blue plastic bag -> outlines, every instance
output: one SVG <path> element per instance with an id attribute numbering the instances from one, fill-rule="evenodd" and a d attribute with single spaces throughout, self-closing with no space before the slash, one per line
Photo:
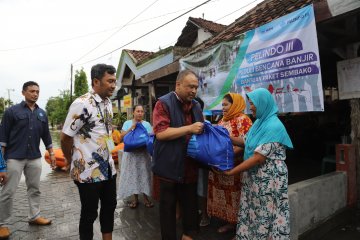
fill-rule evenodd
<path id="1" fill-rule="evenodd" d="M 205 122 L 204 125 L 204 132 L 201 134 L 192 136 L 189 142 L 187 150 L 187 154 L 191 157 L 205 165 L 212 166 L 217 168 L 223 171 L 228 170 L 233 168 L 234 164 L 234 154 L 233 147 L 228 131 L 224 128 L 220 126 L 213 126 L 209 123 Z"/>
<path id="2" fill-rule="evenodd" d="M 149 137 L 149 135 L 146 129 L 142 124 L 142 123 L 137 122 L 136 125 L 135 129 L 134 129 L 124 136 L 124 151 L 126 152 L 130 152 L 135 150 L 139 148 L 146 147 Z"/>
<path id="3" fill-rule="evenodd" d="M 148 152 L 152 157 L 153 153 L 153 147 L 155 136 L 154 134 L 150 134 L 149 137 L 149 138 L 147 142 L 146 147 Z"/>
<path id="4" fill-rule="evenodd" d="M 2 168 L 6 168 L 6 162 L 3 155 L 1 147 L 0 148 L 0 170 Z"/>

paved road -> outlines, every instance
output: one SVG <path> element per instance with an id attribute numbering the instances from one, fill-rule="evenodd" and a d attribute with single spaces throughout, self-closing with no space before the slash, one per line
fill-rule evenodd
<path id="1" fill-rule="evenodd" d="M 59 171 L 55 171 L 49 173 L 41 182 L 42 201 L 41 201 L 42 215 L 53 220 L 53 225 L 43 227 L 28 225 L 27 221 L 28 203 L 26 197 L 26 187 L 24 182 L 21 182 L 15 196 L 14 205 L 14 210 L 10 228 L 12 233 L 10 239 L 28 240 L 63 239 L 79 239 L 78 232 L 78 224 L 80 213 L 80 202 L 77 189 L 75 185 L 71 180 L 67 173 Z M 123 202 L 119 200 L 115 215 L 115 220 L 113 238 L 115 240 L 155 240 L 160 239 L 160 229 L 157 202 L 154 208 L 146 208 L 141 203 L 137 209 L 131 209 L 125 206 Z M 347 225 L 338 227 L 325 235 L 321 240 L 351 240 L 360 239 L 360 212 L 359 210 L 356 219 Z M 212 219 L 210 226 L 202 228 L 200 233 L 195 240 L 230 240 L 234 233 L 220 234 L 216 232 L 217 227 L 221 226 L 222 222 L 218 220 Z M 94 240 L 101 239 L 101 234 L 98 221 L 96 221 L 94 229 Z M 178 234 L 182 231 L 179 223 L 178 230 Z"/>
<path id="2" fill-rule="evenodd" d="M 26 187 L 24 182 L 20 183 L 19 187 L 16 193 L 14 203 L 14 210 L 10 228 L 12 233 L 10 239 L 28 240 L 33 239 L 79 239 L 78 232 L 78 223 L 80 214 L 80 202 L 77 189 L 75 185 L 67 174 L 58 170 L 48 174 L 46 178 L 41 183 L 41 188 L 42 196 L 41 203 L 42 215 L 53 220 L 53 224 L 49 226 L 31 226 L 27 224 L 28 203 L 26 197 Z M 145 208 L 142 203 L 136 210 L 127 208 L 122 201 L 119 201 L 116 209 L 115 218 L 115 223 L 113 237 L 114 240 L 152 240 L 160 239 L 160 229 L 158 211 L 158 206 L 155 202 L 155 208 Z M 223 240 L 231 239 L 233 233 L 221 234 L 216 232 L 217 227 L 222 223 L 213 219 L 210 226 L 202 228 L 197 240 Z M 94 230 L 95 234 L 93 239 L 101 239 L 101 233 L 99 229 L 99 223 L 97 220 Z M 182 230 L 178 226 L 178 233 Z"/>

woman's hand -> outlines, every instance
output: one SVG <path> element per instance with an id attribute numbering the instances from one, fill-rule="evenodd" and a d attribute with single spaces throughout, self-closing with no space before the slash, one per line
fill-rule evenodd
<path id="1" fill-rule="evenodd" d="M 230 136 L 230 138 L 232 142 L 233 145 L 236 146 L 240 147 L 244 147 L 244 140 L 243 138 L 239 136 L 240 137 L 234 137 Z"/>
<path id="2" fill-rule="evenodd" d="M 223 174 L 229 176 L 235 175 L 232 170 L 234 169 L 232 169 L 230 170 L 223 171 Z"/>
<path id="3" fill-rule="evenodd" d="M 230 176 L 235 174 L 233 172 L 232 170 L 234 169 L 223 171 L 222 171 L 214 167 L 212 167 L 211 170 L 217 174 L 222 175 L 226 175 Z"/>
<path id="4" fill-rule="evenodd" d="M 129 133 L 135 129 L 136 127 L 136 122 L 133 122 L 132 126 L 126 131 L 122 130 L 120 136 L 120 142 L 122 142 L 125 135 Z"/>

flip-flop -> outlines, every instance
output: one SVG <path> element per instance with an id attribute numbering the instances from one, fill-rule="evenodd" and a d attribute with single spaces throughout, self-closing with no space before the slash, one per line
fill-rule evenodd
<path id="1" fill-rule="evenodd" d="M 150 208 L 154 207 L 154 204 L 150 201 L 148 201 L 144 203 L 145 207 Z"/>
<path id="2" fill-rule="evenodd" d="M 128 203 L 127 206 L 133 209 L 134 209 L 138 207 L 138 202 L 136 201 L 132 201 Z"/>
<path id="3" fill-rule="evenodd" d="M 225 233 L 231 231 L 235 229 L 235 226 L 230 224 L 225 224 L 227 225 L 222 226 L 219 228 L 218 228 L 217 232 L 220 233 Z"/>
<path id="4" fill-rule="evenodd" d="M 210 223 L 210 218 L 208 217 L 202 217 L 199 225 L 201 226 L 199 227 L 204 227 L 209 225 Z"/>

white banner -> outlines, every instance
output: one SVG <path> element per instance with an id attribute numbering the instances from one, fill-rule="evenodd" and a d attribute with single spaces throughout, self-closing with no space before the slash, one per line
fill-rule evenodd
<path id="1" fill-rule="evenodd" d="M 182 69 L 190 69 L 198 73 L 200 89 L 197 94 L 205 101 L 205 109 L 212 110 L 221 110 L 221 99 L 227 92 L 236 92 L 241 94 L 245 97 L 246 93 L 260 87 L 267 88 L 273 95 L 281 112 L 293 112 L 324 111 L 323 94 L 318 47 L 313 6 L 310 5 L 243 34 L 233 41 L 219 44 L 214 47 L 181 59 L 180 64 Z"/>

